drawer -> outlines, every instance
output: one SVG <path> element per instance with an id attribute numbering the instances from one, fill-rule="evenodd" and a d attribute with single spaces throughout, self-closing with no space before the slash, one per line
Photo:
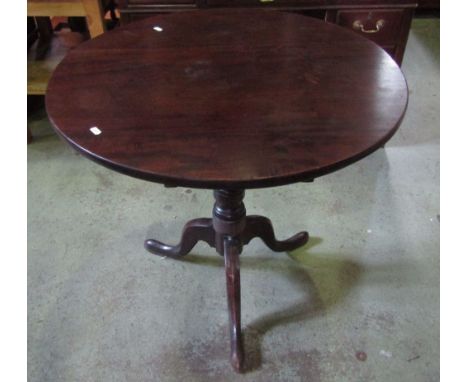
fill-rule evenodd
<path id="1" fill-rule="evenodd" d="M 134 7 L 149 7 L 168 6 L 172 5 L 177 6 L 191 4 L 195 4 L 196 0 L 127 0 L 126 3 L 129 8 Z"/>
<path id="2" fill-rule="evenodd" d="M 297 7 L 299 8 L 314 5 L 310 0 L 205 0 L 208 7 L 270 7 L 289 7 L 293 8 Z"/>
<path id="3" fill-rule="evenodd" d="M 124 10 L 121 10 L 120 16 L 120 21 L 121 25 L 126 25 L 132 22 L 141 20 L 152 17 L 177 11 L 197 11 L 197 7 L 190 7 L 190 4 L 185 7 L 181 7 L 177 9 L 171 8 L 167 9 L 163 8 L 157 9 L 156 8 L 146 9 L 142 12 L 135 12 L 128 8 Z"/>
<path id="4" fill-rule="evenodd" d="M 381 45 L 393 45 L 397 43 L 399 39 L 405 14 L 405 9 L 361 9 L 357 10 L 338 10 L 336 23 L 372 40 Z"/>

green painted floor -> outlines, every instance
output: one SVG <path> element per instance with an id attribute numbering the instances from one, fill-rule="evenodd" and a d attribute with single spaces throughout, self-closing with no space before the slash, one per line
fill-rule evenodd
<path id="1" fill-rule="evenodd" d="M 36 139 L 28 148 L 28 381 L 204 381 L 397 381 L 430 382 L 439 379 L 439 20 L 414 20 L 403 67 L 411 91 L 407 115 L 397 135 L 385 147 L 356 164 L 308 184 L 298 184 L 271 189 L 247 191 L 245 203 L 249 213 L 270 216 L 281 239 L 305 228 L 313 236 L 306 247 L 292 253 L 272 253 L 257 239 L 245 248 L 241 258 L 242 312 L 249 371 L 243 375 L 235 374 L 230 367 L 223 259 L 204 243 L 198 244 L 191 255 L 179 262 L 152 256 L 143 249 L 143 239 L 153 237 L 176 243 L 185 220 L 211 214 L 212 192 L 179 188 L 171 189 L 117 174 L 77 155 L 54 135 L 43 110 L 29 117 L 29 125 Z"/>

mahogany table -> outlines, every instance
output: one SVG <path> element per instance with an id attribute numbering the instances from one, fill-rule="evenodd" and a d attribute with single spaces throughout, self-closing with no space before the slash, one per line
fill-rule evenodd
<path id="1" fill-rule="evenodd" d="M 304 231 L 284 241 L 276 240 L 270 219 L 260 216 L 247 216 L 243 201 L 245 189 L 275 186 L 310 180 L 349 165 L 383 146 L 397 130 L 407 106 L 408 94 L 406 82 L 398 66 L 382 48 L 350 31 L 315 19 L 290 13 L 256 10 L 230 10 L 162 15 L 119 28 L 80 45 L 69 53 L 55 71 L 49 83 L 46 100 L 48 114 L 57 133 L 82 154 L 106 167 L 131 176 L 167 185 L 213 189 L 215 200 L 212 217 L 192 220 L 185 225 L 180 243 L 174 247 L 152 239 L 145 242 L 146 249 L 154 254 L 178 258 L 186 255 L 200 239 L 205 241 L 224 257 L 231 343 L 231 363 L 236 370 L 241 371 L 244 357 L 241 332 L 239 256 L 243 246 L 259 236 L 272 251 L 291 251 L 306 243 L 309 235 Z"/>

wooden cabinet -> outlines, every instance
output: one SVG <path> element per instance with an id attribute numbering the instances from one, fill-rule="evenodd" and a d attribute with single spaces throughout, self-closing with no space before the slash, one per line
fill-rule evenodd
<path id="1" fill-rule="evenodd" d="M 200 10 L 212 8 L 223 8 L 250 7 L 299 12 L 316 17 L 322 18 L 328 22 L 335 23 L 351 30 L 375 42 L 387 51 L 400 66 L 402 61 L 411 23 L 413 12 L 417 5 L 417 0 L 120 0 L 121 19 L 123 24 L 139 19 L 161 13 L 191 10 Z"/>

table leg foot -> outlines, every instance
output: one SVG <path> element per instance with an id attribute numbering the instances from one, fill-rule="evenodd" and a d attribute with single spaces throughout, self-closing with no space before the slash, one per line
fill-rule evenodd
<path id="1" fill-rule="evenodd" d="M 246 217 L 246 226 L 242 234 L 243 244 L 248 244 L 254 237 L 260 237 L 265 244 L 272 250 L 276 252 L 285 252 L 294 250 L 306 244 L 309 238 L 308 233 L 304 231 L 299 233 L 284 241 L 280 241 L 276 239 L 271 221 L 267 218 L 263 216 L 252 215 Z"/>
<path id="2" fill-rule="evenodd" d="M 240 294 L 240 280 L 239 257 L 241 251 L 242 245 L 238 239 L 226 237 L 224 240 L 224 252 L 226 279 L 229 320 L 230 339 L 231 349 L 231 363 L 233 367 L 237 372 L 241 372 L 243 367 L 244 355 L 241 332 L 241 317 Z"/>
<path id="3" fill-rule="evenodd" d="M 145 248 L 150 252 L 157 255 L 170 257 L 173 258 L 178 258 L 188 254 L 196 244 L 200 240 L 207 242 L 210 246 L 215 247 L 215 232 L 213 228 L 212 219 L 210 218 L 198 218 L 200 219 L 195 219 L 187 223 L 184 227 L 180 243 L 173 246 L 165 244 L 153 239 L 149 239 L 145 241 Z"/>

